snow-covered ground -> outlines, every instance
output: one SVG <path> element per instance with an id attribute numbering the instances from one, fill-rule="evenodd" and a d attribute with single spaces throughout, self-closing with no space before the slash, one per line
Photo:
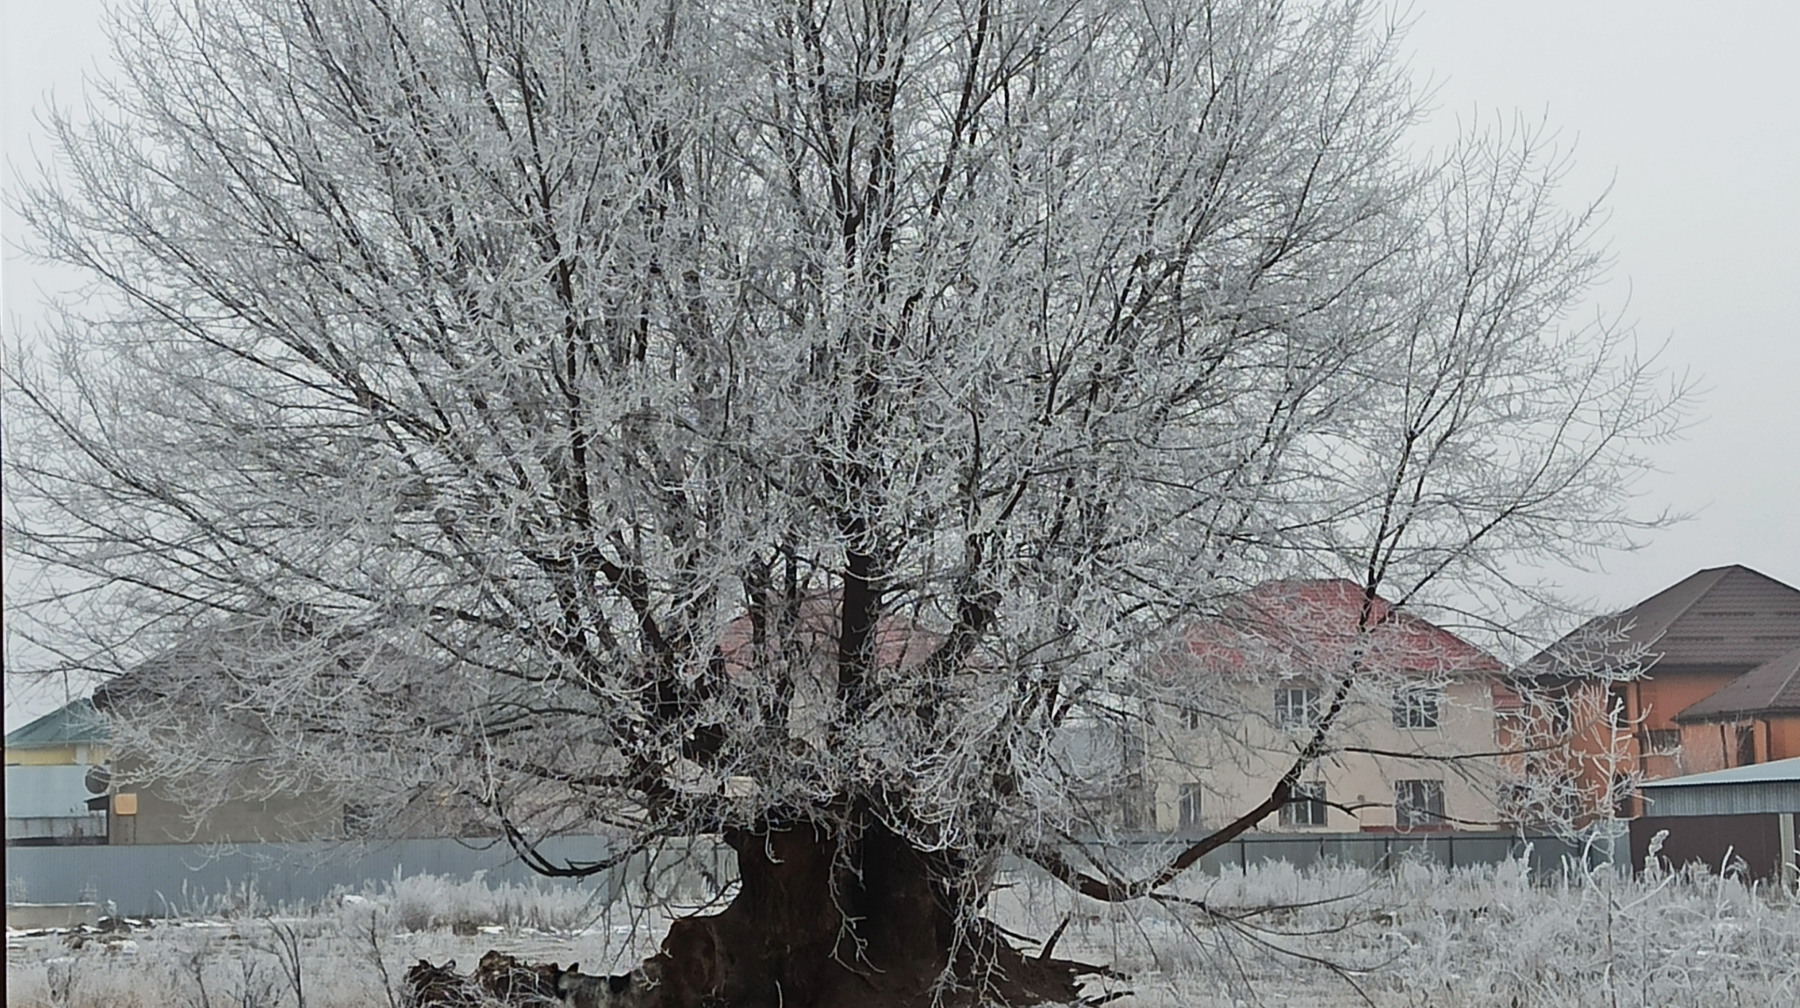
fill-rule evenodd
<path id="1" fill-rule="evenodd" d="M 1532 884 L 1517 865 L 1457 870 L 1408 864 L 1391 873 L 1331 867 L 1302 872 L 1278 863 L 1220 877 L 1191 876 L 1166 901 L 1112 908 L 1074 896 L 1042 877 L 1011 877 L 992 902 L 993 919 L 1025 941 L 1041 941 L 1062 927 L 1055 954 L 1109 966 L 1129 979 L 1095 978 L 1088 993 L 1131 990 L 1118 1006 L 1356 1005 L 1511 1006 L 1771 1005 L 1800 1003 L 1800 902 L 1790 893 L 1698 873 L 1640 881 L 1603 874 Z M 298 945 L 300 985 L 308 1008 L 394 1005 L 405 969 L 419 959 L 454 960 L 466 971 L 490 947 L 536 961 L 579 962 L 585 972 L 619 971 L 654 950 L 670 918 L 642 908 L 642 897 L 602 906 L 578 890 L 415 877 L 301 911 L 241 910 L 200 919 L 143 924 L 109 932 L 8 932 L 7 1005 L 83 1008 L 248 1008 L 295 1004 L 292 963 L 282 940 Z"/>

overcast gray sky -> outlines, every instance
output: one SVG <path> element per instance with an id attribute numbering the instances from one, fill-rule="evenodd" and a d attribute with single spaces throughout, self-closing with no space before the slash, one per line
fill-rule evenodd
<path id="1" fill-rule="evenodd" d="M 1410 39 L 1416 69 L 1441 79 L 1438 120 L 1510 109 L 1545 118 L 1576 146 L 1568 196 L 1599 194 L 1611 184 L 1609 233 L 1616 260 L 1611 282 L 1594 294 L 1598 305 L 1625 308 L 1645 346 L 1666 345 L 1665 361 L 1700 376 L 1702 392 L 1686 439 L 1653 452 L 1662 471 L 1640 484 L 1646 502 L 1693 514 L 1693 520 L 1651 535 L 1638 552 L 1604 558 L 1602 570 L 1550 572 L 1578 593 L 1608 608 L 1627 605 L 1703 567 L 1740 563 L 1800 586 L 1800 75 L 1795 74 L 1794 39 L 1800 39 L 1800 4 L 1792 0 L 1717 0 L 1707 5 L 1654 0 L 1418 0 Z"/>
<path id="2" fill-rule="evenodd" d="M 1704 567 L 1741 563 L 1800 586 L 1800 217 L 1800 76 L 1794 72 L 1794 39 L 1800 39 L 1800 3 L 1795 0 L 1717 0 L 1705 5 L 1664 0 L 1418 0 L 1408 41 L 1415 72 L 1438 82 L 1436 118 L 1421 130 L 1421 143 L 1440 142 L 1473 117 L 1522 115 L 1548 124 L 1575 153 L 1565 192 L 1571 204 L 1610 191 L 1608 232 L 1617 261 L 1610 282 L 1594 292 L 1593 308 L 1625 312 L 1646 348 L 1662 347 L 1668 367 L 1698 375 L 1702 390 L 1686 440 L 1653 451 L 1661 470 L 1639 484 L 1646 511 L 1664 507 L 1694 515 L 1678 526 L 1646 535 L 1640 551 L 1601 558 L 1597 569 L 1543 572 L 1598 608 L 1622 608 Z M 32 114 L 53 89 L 58 104 L 78 102 L 83 73 L 106 72 L 99 0 L 0 0 L 4 10 L 4 152 L 16 164 L 45 148 Z M 58 281 L 6 249 L 0 295 L 7 329 L 32 323 L 41 287 Z M 47 696 L 17 697 L 8 683 L 5 727 L 55 704 Z"/>

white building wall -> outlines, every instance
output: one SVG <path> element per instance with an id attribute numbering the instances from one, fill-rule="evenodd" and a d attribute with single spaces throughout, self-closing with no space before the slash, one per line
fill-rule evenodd
<path id="1" fill-rule="evenodd" d="M 1443 781 L 1447 825 L 1460 830 L 1499 829 L 1497 799 L 1502 782 L 1497 758 L 1479 755 L 1496 750 L 1495 719 L 1488 683 L 1475 677 L 1446 683 L 1436 728 L 1404 729 L 1394 727 L 1391 687 L 1373 685 L 1351 696 L 1330 739 L 1334 750 L 1301 778 L 1325 781 L 1327 802 L 1351 808 L 1328 807 L 1326 826 L 1282 826 L 1279 815 L 1268 816 L 1256 829 L 1333 832 L 1394 828 L 1395 781 L 1414 779 Z M 1234 685 L 1244 714 L 1233 721 L 1207 717 L 1196 727 L 1188 727 L 1179 708 L 1164 705 L 1151 728 L 1148 773 L 1159 830 L 1179 829 L 1179 799 L 1184 783 L 1199 783 L 1202 795 L 1201 829 L 1215 830 L 1249 811 L 1266 798 L 1310 733 L 1304 729 L 1279 727 L 1275 717 L 1275 683 Z M 1419 756 L 1378 755 L 1350 748 Z"/>
<path id="2" fill-rule="evenodd" d="M 92 797 L 84 782 L 91 768 L 83 765 L 6 765 L 5 770 L 5 809 L 8 818 L 38 818 L 87 815 L 86 801 Z"/>

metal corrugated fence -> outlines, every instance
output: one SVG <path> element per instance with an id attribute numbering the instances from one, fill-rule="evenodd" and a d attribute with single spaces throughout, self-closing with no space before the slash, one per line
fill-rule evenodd
<path id="1" fill-rule="evenodd" d="M 522 883 L 534 877 L 503 844 L 491 840 L 422 839 L 402 841 L 358 851 L 333 844 L 242 844 L 223 849 L 205 845 L 155 845 L 10 847 L 6 848 L 7 903 L 111 903 L 115 912 L 128 916 L 164 916 L 206 912 L 221 901 L 243 904 L 251 899 L 273 907 L 318 902 L 341 888 L 353 891 L 401 876 L 428 874 L 467 879 L 480 870 L 487 881 Z M 554 859 L 592 860 L 605 856 L 606 840 L 586 837 L 545 841 L 542 852 Z M 544 879 L 544 885 L 567 884 L 562 880 Z"/>
<path id="2" fill-rule="evenodd" d="M 245 844 L 222 850 L 193 845 L 133 845 L 86 847 L 8 847 L 6 853 L 9 903 L 111 903 L 117 912 L 131 917 L 195 913 L 222 899 L 240 902 L 248 888 L 263 905 L 293 905 L 320 901 L 336 890 L 354 891 L 397 877 L 427 874 L 466 879 L 480 870 L 488 883 L 536 881 L 546 886 L 582 884 L 611 900 L 630 880 L 656 876 L 658 889 L 680 890 L 688 883 L 711 888 L 735 878 L 735 855 L 724 845 L 697 841 L 689 851 L 666 850 L 655 856 L 642 855 L 586 883 L 537 877 L 493 840 L 417 839 L 357 850 L 329 844 Z M 1326 862 L 1373 867 L 1391 866 L 1410 860 L 1460 867 L 1527 858 L 1535 875 L 1555 874 L 1584 853 L 1565 839 L 1488 833 L 1356 834 L 1249 834 L 1208 854 L 1197 868 L 1213 874 L 1275 860 L 1306 867 Z M 570 837 L 545 842 L 540 850 L 553 861 L 603 859 L 607 841 L 597 837 Z M 1181 838 L 1147 835 L 1118 840 L 1108 856 L 1152 860 L 1165 855 Z M 1591 862 L 1605 862 L 1605 851 L 1590 847 L 1584 855 Z M 1026 870 L 1024 864 L 1007 864 L 1003 869 Z"/>
<path id="3" fill-rule="evenodd" d="M 1648 806 L 1645 814 L 1658 817 L 1685 816 L 1763 814 L 1788 812 L 1800 814 L 1800 781 L 1779 780 L 1712 784 L 1671 785 L 1650 781 L 1640 786 Z"/>

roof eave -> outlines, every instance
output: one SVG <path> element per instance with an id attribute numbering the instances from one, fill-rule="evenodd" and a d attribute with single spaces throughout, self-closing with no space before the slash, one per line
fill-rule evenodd
<path id="1" fill-rule="evenodd" d="M 1729 710 L 1693 712 L 1685 711 L 1675 716 L 1673 720 L 1679 724 L 1718 723 L 1756 719 L 1766 719 L 1772 717 L 1800 717 L 1800 707 L 1778 706 L 1759 707 Z"/>

